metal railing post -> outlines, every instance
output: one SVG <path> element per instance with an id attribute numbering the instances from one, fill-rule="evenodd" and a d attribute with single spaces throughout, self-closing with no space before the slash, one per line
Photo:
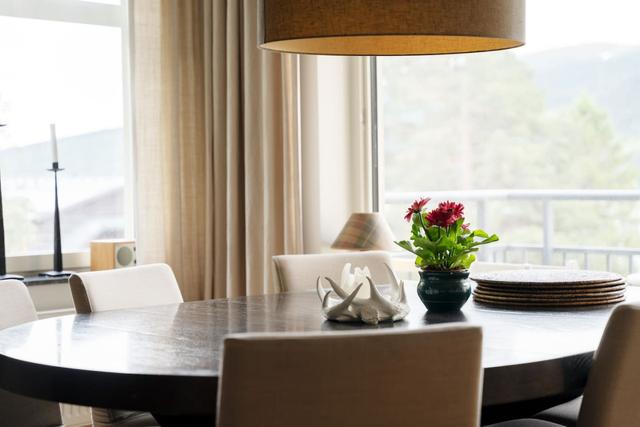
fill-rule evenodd
<path id="1" fill-rule="evenodd" d="M 486 200 L 482 199 L 477 202 L 478 215 L 477 220 L 478 227 L 483 230 L 486 230 Z M 485 251 L 481 250 L 478 253 L 478 257 L 480 261 L 489 261 Z M 494 262 L 495 260 L 495 252 L 494 254 Z"/>
<path id="2" fill-rule="evenodd" d="M 543 264 L 547 265 L 551 265 L 553 260 L 553 243 L 554 221 L 554 214 L 551 200 L 545 199 L 543 202 Z"/>
<path id="3" fill-rule="evenodd" d="M 482 229 L 489 225 L 488 209 L 493 201 L 508 201 L 517 202 L 530 201 L 541 202 L 542 213 L 543 241 L 539 244 L 518 244 L 503 242 L 480 249 L 479 258 L 484 261 L 505 262 L 509 257 L 509 252 L 521 253 L 526 264 L 531 253 L 542 254 L 543 264 L 553 264 L 555 254 L 559 255 L 558 261 L 565 265 L 569 262 L 582 264 L 581 268 L 588 269 L 593 256 L 606 256 L 607 269 L 623 267 L 625 257 L 627 257 L 627 266 L 630 274 L 639 269 L 636 258 L 640 257 L 640 247 L 618 247 L 554 245 L 555 222 L 555 206 L 552 204 L 556 201 L 624 201 L 640 203 L 640 189 L 636 190 L 483 190 L 461 191 L 434 191 L 427 194 L 435 200 L 462 200 L 476 203 L 478 211 L 474 222 Z M 390 204 L 407 204 L 425 194 L 412 192 L 391 192 L 385 194 L 385 201 Z M 616 262 L 619 257 L 621 262 Z M 579 261 L 582 255 L 583 261 Z M 570 255 L 576 259 L 569 258 Z"/>

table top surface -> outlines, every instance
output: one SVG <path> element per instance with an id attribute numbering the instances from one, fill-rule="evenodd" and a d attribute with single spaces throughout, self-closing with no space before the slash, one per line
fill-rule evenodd
<path id="1" fill-rule="evenodd" d="M 513 310 L 484 306 L 470 300 L 458 314 L 427 314 L 410 285 L 406 285 L 411 311 L 404 321 L 371 326 L 355 323 L 337 323 L 324 320 L 321 314 L 319 298 L 314 292 L 292 293 L 213 300 L 49 318 L 0 331 L 0 355 L 29 362 L 66 368 L 125 373 L 167 375 L 217 376 L 223 340 L 229 333 L 258 332 L 349 331 L 371 329 L 420 329 L 432 324 L 456 321 L 464 321 L 483 326 L 483 366 L 487 368 L 528 363 L 593 351 L 597 346 L 612 306 L 587 309 L 549 310 Z M 629 288 L 626 301 L 640 300 L 640 289 Z"/>
<path id="2" fill-rule="evenodd" d="M 416 295 L 415 284 L 406 284 L 411 311 L 405 320 L 394 323 L 385 323 L 373 326 L 325 321 L 321 315 L 319 299 L 315 292 L 291 293 L 213 300 L 50 318 L 21 325 L 0 331 L 0 386 L 9 381 L 2 378 L 3 371 L 35 366 L 40 379 L 49 369 L 67 372 L 95 372 L 142 376 L 217 379 L 224 336 L 232 333 L 253 332 L 349 331 L 371 329 L 420 329 L 433 324 L 457 321 L 467 322 L 483 326 L 483 365 L 486 370 L 532 364 L 592 353 L 596 348 L 613 306 L 594 308 L 551 310 L 514 310 L 484 306 L 470 300 L 459 314 L 428 314 Z M 626 301 L 640 301 L 640 289 L 628 288 Z M 37 394 L 42 397 L 46 384 Z"/>

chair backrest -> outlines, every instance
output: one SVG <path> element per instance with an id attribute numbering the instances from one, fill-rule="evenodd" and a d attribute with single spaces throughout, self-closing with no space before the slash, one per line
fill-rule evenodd
<path id="1" fill-rule="evenodd" d="M 364 251 L 362 252 L 348 252 L 324 254 L 286 255 L 273 256 L 273 261 L 279 285 L 281 292 L 304 291 L 315 289 L 317 276 L 327 276 L 339 281 L 343 267 L 347 263 L 352 263 L 352 268 L 367 266 L 375 283 L 389 283 L 390 281 L 385 263 L 391 266 L 392 261 L 389 253 L 381 251 Z"/>
<path id="2" fill-rule="evenodd" d="M 183 299 L 178 284 L 171 268 L 165 264 L 151 264 L 120 269 L 81 273 L 75 274 L 70 277 L 69 281 L 74 304 L 78 313 L 87 313 L 108 310 L 167 304 L 183 302 Z"/>
<path id="3" fill-rule="evenodd" d="M 640 378 L 640 304 L 625 304 L 617 307 L 613 312 L 607 324 L 590 372 L 582 403 L 578 421 L 578 427 L 640 426 L 640 411 L 637 406 Z"/>
<path id="4" fill-rule="evenodd" d="M 88 313 L 109 310 L 131 308 L 184 302 L 174 274 L 170 267 L 165 264 L 149 264 L 139 266 L 120 269 L 80 273 L 72 275 L 69 280 L 73 300 L 77 313 Z M 102 408 L 91 408 L 93 427 L 104 426 L 115 427 L 123 424 L 122 419 L 132 413 L 128 411 Z"/>
<path id="5" fill-rule="evenodd" d="M 448 325 L 431 327 L 415 331 L 302 334 L 257 335 L 253 334 L 229 336 L 225 339 L 218 395 L 218 427 L 246 427 L 258 425 L 265 427 L 301 426 L 310 427 L 343 426 L 357 427 L 384 426 L 422 427 L 427 426 L 452 427 L 477 427 L 479 423 L 482 378 L 481 361 L 482 334 L 480 327 Z"/>
<path id="6" fill-rule="evenodd" d="M 39 427 L 58 426 L 62 424 L 60 409 L 58 403 L 28 398 L 0 389 L 0 425 L 30 427 Z M 22 282 L 15 280 L 0 281 L 0 329 L 7 328 L 31 321 L 37 320 L 36 310 L 26 287 Z"/>
<path id="7" fill-rule="evenodd" d="M 13 326 L 32 321 L 37 320 L 37 315 L 36 310 L 26 286 L 21 282 L 17 280 L 5 280 L 0 282 L 0 303 L 2 307 L 0 310 L 0 329 L 4 329 Z"/>

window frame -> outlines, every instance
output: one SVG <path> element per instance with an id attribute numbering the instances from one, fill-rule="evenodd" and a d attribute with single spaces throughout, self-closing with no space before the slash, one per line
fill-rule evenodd
<path id="1" fill-rule="evenodd" d="M 100 3 L 83 0 L 3 0 L 0 4 L 0 16 L 103 26 L 120 28 L 122 36 L 123 120 L 124 149 L 125 153 L 124 163 L 125 177 L 124 201 L 125 223 L 125 238 L 132 238 L 134 234 L 134 193 L 133 154 L 131 126 L 131 92 L 129 42 L 130 37 L 129 26 L 128 0 L 121 0 L 121 4 L 117 5 Z M 51 268 L 53 250 L 43 253 L 5 257 L 8 271 L 14 273 L 27 273 L 47 270 Z M 79 252 L 63 252 L 63 262 L 66 269 L 87 269 L 90 265 L 90 254 L 87 250 Z"/>

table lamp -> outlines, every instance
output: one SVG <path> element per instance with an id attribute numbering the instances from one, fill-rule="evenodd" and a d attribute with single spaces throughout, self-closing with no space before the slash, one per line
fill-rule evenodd
<path id="1" fill-rule="evenodd" d="M 364 213 L 353 213 L 350 217 L 333 243 L 331 247 L 334 249 L 357 250 L 363 251 L 372 250 L 376 250 L 391 251 L 397 248 L 394 242 L 394 236 L 384 216 L 379 212 L 368 212 Z"/>

